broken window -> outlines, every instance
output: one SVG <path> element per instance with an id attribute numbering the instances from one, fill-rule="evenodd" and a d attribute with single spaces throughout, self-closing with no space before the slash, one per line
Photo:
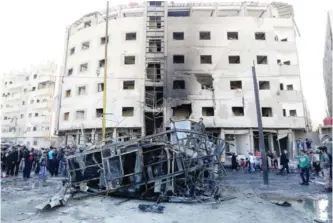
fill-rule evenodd
<path id="1" fill-rule="evenodd" d="M 287 85 L 287 90 L 293 90 L 293 85 L 291 84 L 292 85 Z"/>
<path id="2" fill-rule="evenodd" d="M 156 29 L 157 27 L 157 29 L 161 28 L 162 18 L 163 17 L 157 16 L 150 16 L 149 19 L 149 28 Z"/>
<path id="3" fill-rule="evenodd" d="M 136 32 L 132 32 L 130 33 L 126 33 L 125 39 L 127 40 L 125 41 L 132 40 L 136 40 Z"/>
<path id="4" fill-rule="evenodd" d="M 283 115 L 285 118 L 286 114 L 286 109 L 283 109 Z"/>
<path id="5" fill-rule="evenodd" d="M 100 61 L 99 59 L 99 68 L 103 68 L 105 65 L 105 59 L 101 59 Z"/>
<path id="6" fill-rule="evenodd" d="M 86 92 L 86 87 L 84 86 L 80 87 L 78 87 L 78 95 L 84 95 Z"/>
<path id="7" fill-rule="evenodd" d="M 173 32 L 173 40 L 184 40 L 184 32 Z"/>
<path id="8" fill-rule="evenodd" d="M 101 42 L 100 40 L 102 46 L 103 45 L 106 43 L 106 37 L 104 36 L 105 37 L 101 37 Z M 109 36 L 107 36 L 107 43 L 109 43 Z"/>
<path id="9" fill-rule="evenodd" d="M 80 67 L 80 72 L 84 72 L 87 71 L 88 67 L 88 63 L 83 63 L 85 64 L 81 64 Z"/>
<path id="10" fill-rule="evenodd" d="M 183 56 L 185 55 L 173 55 L 173 63 L 176 64 L 184 64 L 185 57 Z"/>
<path id="11" fill-rule="evenodd" d="M 173 81 L 173 89 L 185 89 L 185 81 L 183 80 L 177 80 Z"/>
<path id="12" fill-rule="evenodd" d="M 77 111 L 76 112 L 76 119 L 84 119 L 85 113 L 85 111 L 83 110 L 79 110 Z"/>
<path id="13" fill-rule="evenodd" d="M 124 64 L 126 65 L 130 65 L 135 64 L 135 56 L 125 56 L 124 59 Z"/>
<path id="14" fill-rule="evenodd" d="M 230 56 L 228 57 L 229 61 L 229 64 L 240 64 L 240 56 Z"/>
<path id="15" fill-rule="evenodd" d="M 34 74 L 33 77 L 33 79 L 36 79 L 37 78 L 37 74 Z"/>
<path id="16" fill-rule="evenodd" d="M 233 90 L 238 89 L 242 89 L 242 81 L 230 81 L 230 89 Z"/>
<path id="17" fill-rule="evenodd" d="M 280 83 L 280 90 L 284 90 L 284 86 L 283 83 Z"/>
<path id="18" fill-rule="evenodd" d="M 90 45 L 90 42 L 88 41 L 84 42 L 83 41 L 81 48 L 83 50 L 89 49 Z"/>
<path id="19" fill-rule="evenodd" d="M 255 35 L 255 39 L 258 40 L 265 40 L 265 33 L 263 32 L 256 32 Z"/>
<path id="20" fill-rule="evenodd" d="M 283 64 L 281 62 L 281 59 L 277 59 L 277 64 L 279 65 Z"/>
<path id="21" fill-rule="evenodd" d="M 291 62 L 289 61 L 284 61 L 283 64 L 286 65 L 291 65 Z"/>
<path id="22" fill-rule="evenodd" d="M 230 40 L 238 40 L 238 32 L 227 32 L 227 39 Z"/>
<path id="23" fill-rule="evenodd" d="M 156 53 L 157 52 L 162 52 L 162 43 L 161 39 L 150 39 L 149 41 L 149 45 L 148 52 Z"/>
<path id="24" fill-rule="evenodd" d="M 122 110 L 122 116 L 125 117 L 130 117 L 134 115 L 134 108 L 132 107 L 123 107 Z"/>
<path id="25" fill-rule="evenodd" d="M 99 92 L 103 92 L 104 90 L 104 83 L 98 83 L 97 89 L 98 87 L 97 91 Z"/>
<path id="26" fill-rule="evenodd" d="M 147 79 L 151 80 L 149 81 L 154 81 L 159 82 L 161 79 L 161 64 L 157 63 L 148 63 L 147 68 Z"/>
<path id="27" fill-rule="evenodd" d="M 40 101 L 38 98 L 36 102 L 39 103 Z"/>
<path id="28" fill-rule="evenodd" d="M 272 108 L 268 107 L 262 107 L 262 117 L 272 117 L 273 116 L 272 112 Z"/>
<path id="29" fill-rule="evenodd" d="M 288 40 L 288 38 L 283 38 L 285 39 L 281 39 L 281 42 L 287 42 Z"/>
<path id="30" fill-rule="evenodd" d="M 71 76 L 73 73 L 73 68 L 69 68 L 71 69 L 68 69 L 67 76 Z"/>
<path id="31" fill-rule="evenodd" d="M 186 17 L 190 16 L 190 11 L 188 10 L 184 11 L 168 11 L 168 17 Z"/>
<path id="32" fill-rule="evenodd" d="M 292 116 L 297 116 L 297 114 L 296 110 L 289 110 L 289 115 Z"/>
<path id="33" fill-rule="evenodd" d="M 66 90 L 65 95 L 65 97 L 70 97 L 71 95 L 71 90 Z"/>
<path id="34" fill-rule="evenodd" d="M 99 117 L 97 118 L 102 117 L 103 117 L 103 108 L 96 108 L 96 117 Z"/>
<path id="35" fill-rule="evenodd" d="M 68 121 L 69 119 L 69 112 L 65 112 L 67 113 L 64 113 L 64 119 L 63 117 L 64 121 Z"/>
<path id="36" fill-rule="evenodd" d="M 127 90 L 132 89 L 136 88 L 135 87 L 135 81 L 124 81 L 123 84 L 123 89 Z"/>
<path id="37" fill-rule="evenodd" d="M 90 27 L 91 25 L 91 21 L 88 21 L 84 22 L 84 28 Z"/>
<path id="38" fill-rule="evenodd" d="M 20 118 L 24 118 L 24 114 L 22 114 L 21 113 Z"/>
<path id="39" fill-rule="evenodd" d="M 178 118 L 187 119 L 189 118 L 192 112 L 191 104 L 182 104 L 182 105 L 174 107 L 172 107 L 173 112 L 173 116 Z"/>
<path id="40" fill-rule="evenodd" d="M 38 113 L 35 113 L 35 117 L 38 117 Z"/>
<path id="41" fill-rule="evenodd" d="M 267 56 L 264 56 L 260 55 L 258 56 L 257 57 L 257 64 L 268 64 L 268 61 Z"/>
<path id="42" fill-rule="evenodd" d="M 70 55 L 73 55 L 75 52 L 75 47 L 74 47 L 70 49 Z"/>
<path id="43" fill-rule="evenodd" d="M 35 125 L 33 128 L 33 131 L 37 131 L 37 127 Z"/>
<path id="44" fill-rule="evenodd" d="M 212 64 L 212 56 L 210 55 L 201 55 L 200 58 L 200 63 L 203 64 Z"/>
<path id="45" fill-rule="evenodd" d="M 270 82 L 268 81 L 259 81 L 259 89 L 262 90 L 269 90 L 270 88 Z"/>
<path id="46" fill-rule="evenodd" d="M 232 107 L 232 112 L 234 116 L 244 116 L 244 108 L 242 107 Z"/>
<path id="47" fill-rule="evenodd" d="M 206 32 L 200 32 L 199 35 L 199 39 L 202 40 L 210 40 L 211 39 L 210 32 L 204 31 Z"/>
<path id="48" fill-rule="evenodd" d="M 24 102 L 23 100 L 22 105 L 25 105 L 25 101 Z"/>
<path id="49" fill-rule="evenodd" d="M 214 116 L 214 108 L 212 107 L 202 107 L 202 116 Z"/>

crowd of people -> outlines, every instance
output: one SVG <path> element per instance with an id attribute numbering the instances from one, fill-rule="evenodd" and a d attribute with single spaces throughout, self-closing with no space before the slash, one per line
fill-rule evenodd
<path id="1" fill-rule="evenodd" d="M 48 172 L 52 176 L 61 176 L 65 177 L 67 174 L 67 170 L 66 157 L 75 153 L 76 148 L 72 148 L 68 147 L 64 148 L 58 148 L 53 147 L 37 149 L 32 148 L 28 149 L 26 146 L 14 145 L 6 149 L 1 151 L 1 169 L 2 177 L 18 176 L 21 171 L 24 180 L 31 178 L 31 173 L 38 175 L 45 180 Z"/>

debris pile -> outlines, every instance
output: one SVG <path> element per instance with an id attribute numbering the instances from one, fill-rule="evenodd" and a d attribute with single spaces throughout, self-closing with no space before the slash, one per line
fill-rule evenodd
<path id="1" fill-rule="evenodd" d="M 100 147 L 96 146 L 77 154 L 68 157 L 67 161 L 68 167 L 68 180 L 63 183 L 64 189 L 47 203 L 43 204 L 41 208 L 63 205 L 68 199 L 68 195 L 73 196 L 78 193 L 84 193 L 92 195 L 102 194 L 161 202 L 203 202 L 213 198 L 217 203 L 221 197 L 219 185 L 220 175 L 223 169 L 221 158 L 226 143 L 222 140 L 204 133 L 198 123 L 187 120 L 186 121 L 172 122 L 169 130 L 161 133 L 122 143 L 107 143 Z"/>

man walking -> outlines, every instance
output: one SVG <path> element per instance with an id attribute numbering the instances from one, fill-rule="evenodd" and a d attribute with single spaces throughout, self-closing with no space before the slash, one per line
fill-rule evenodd
<path id="1" fill-rule="evenodd" d="M 282 167 L 279 173 L 277 173 L 282 175 L 283 173 L 285 169 L 288 175 L 289 173 L 289 164 L 288 166 L 289 160 L 287 156 L 287 150 L 284 150 L 284 153 L 281 155 L 280 160 L 280 165 L 282 165 Z"/>
<path id="2" fill-rule="evenodd" d="M 332 161 L 330 158 L 330 157 L 327 152 L 327 147 L 324 146 L 319 148 L 320 152 L 321 150 L 320 161 L 320 168 L 323 170 L 325 182 L 325 191 L 328 192 L 332 192 L 332 184 L 331 173 L 330 173 L 332 165 Z"/>
<path id="3" fill-rule="evenodd" d="M 298 161 L 299 165 L 301 169 L 301 173 L 300 174 L 302 179 L 302 183 L 299 184 L 304 185 L 309 185 L 309 168 L 311 163 L 310 160 L 309 156 L 306 154 L 304 150 L 301 151 L 301 156 L 299 156 Z M 304 176 L 305 174 L 305 178 Z"/>

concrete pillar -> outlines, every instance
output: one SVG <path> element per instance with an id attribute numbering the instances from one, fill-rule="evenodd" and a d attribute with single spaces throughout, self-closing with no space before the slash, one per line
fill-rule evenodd
<path id="1" fill-rule="evenodd" d="M 225 131 L 222 127 L 220 133 L 220 138 L 223 139 L 225 139 Z"/>
<path id="2" fill-rule="evenodd" d="M 243 2 L 241 7 L 239 11 L 239 16 L 246 16 L 247 15 L 246 6 L 244 2 Z"/>
<path id="3" fill-rule="evenodd" d="M 95 129 L 92 129 L 91 134 L 91 143 L 95 143 Z"/>
<path id="4" fill-rule="evenodd" d="M 117 128 L 114 128 L 113 131 L 112 138 L 117 138 Z"/>
<path id="5" fill-rule="evenodd" d="M 251 129 L 249 129 L 249 137 L 250 147 L 250 151 L 254 153 L 254 143 L 253 134 L 253 130 Z"/>
<path id="6" fill-rule="evenodd" d="M 80 143 L 80 131 L 77 131 L 76 136 L 76 140 L 75 140 L 77 145 L 81 144 Z"/>
<path id="7" fill-rule="evenodd" d="M 267 148 L 271 151 L 274 151 L 274 146 L 273 133 L 270 133 L 268 136 L 268 144 L 269 148 Z"/>
<path id="8" fill-rule="evenodd" d="M 293 159 L 297 154 L 298 153 L 294 150 L 296 149 L 294 145 L 294 134 L 291 129 L 289 129 L 288 138 L 288 149 L 289 157 Z"/>

